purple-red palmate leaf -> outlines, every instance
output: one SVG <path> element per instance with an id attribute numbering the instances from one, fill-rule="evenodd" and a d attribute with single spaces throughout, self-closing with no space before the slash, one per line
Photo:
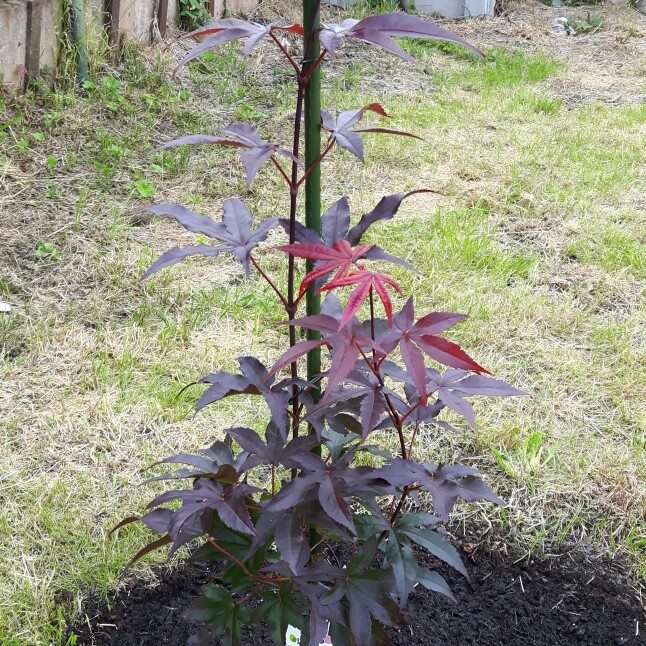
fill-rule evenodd
<path id="1" fill-rule="evenodd" d="M 268 565 L 263 571 L 271 572 L 288 578 L 293 584 L 308 600 L 310 605 L 309 614 L 309 641 L 305 642 L 311 646 L 316 646 L 324 640 L 330 623 L 344 623 L 345 619 L 343 610 L 340 603 L 331 603 L 321 604 L 321 599 L 330 589 L 343 573 L 342 569 L 331 565 L 323 558 L 316 560 L 313 564 L 308 565 L 310 553 L 305 547 L 300 553 L 295 574 L 286 561 L 281 561 Z"/>
<path id="2" fill-rule="evenodd" d="M 213 256 L 229 250 L 242 265 L 248 279 L 250 275 L 250 255 L 252 250 L 265 240 L 270 231 L 279 221 L 275 218 L 269 218 L 261 222 L 256 229 L 252 229 L 253 217 L 244 203 L 237 199 L 227 199 L 223 205 L 222 223 L 217 223 L 210 218 L 191 211 L 183 206 L 175 204 L 164 204 L 148 206 L 141 209 L 157 216 L 165 216 L 173 218 L 188 231 L 201 234 L 224 243 L 224 245 L 213 247 L 206 245 L 199 245 L 192 247 L 172 249 L 161 256 L 144 275 L 145 279 L 153 272 L 176 263 L 191 255 L 199 254 L 209 256 Z"/>
<path id="3" fill-rule="evenodd" d="M 265 512 L 276 512 L 305 503 L 314 492 L 323 510 L 331 520 L 354 533 L 356 532 L 348 499 L 366 489 L 366 479 L 363 470 L 349 467 L 349 463 L 355 453 L 357 447 L 355 446 L 337 460 L 330 464 L 315 454 L 306 452 L 292 454 L 289 458 L 282 461 L 285 466 L 302 470 L 300 475 L 285 485 L 279 492 L 265 507 Z"/>
<path id="4" fill-rule="evenodd" d="M 317 291 L 321 292 L 353 285 L 357 286 L 348 299 L 339 328 L 344 327 L 355 315 L 373 290 L 382 302 L 386 313 L 389 325 L 392 325 L 392 303 L 386 286 L 391 286 L 397 293 L 402 294 L 400 287 L 393 279 L 383 274 L 362 269 L 340 278 L 335 278 Z"/>
<path id="5" fill-rule="evenodd" d="M 141 522 L 151 529 L 154 533 L 165 533 L 172 516 L 172 511 L 164 508 L 158 508 L 141 517 L 137 516 L 131 516 L 126 518 L 121 521 L 114 527 L 110 531 L 111 534 L 118 529 L 128 524 L 135 522 Z"/>
<path id="6" fill-rule="evenodd" d="M 304 538 L 303 527 L 305 522 L 303 517 L 296 513 L 287 513 L 276 526 L 274 540 L 281 557 L 290 567 L 292 573 L 298 572 L 298 558 L 304 545 Z"/>
<path id="7" fill-rule="evenodd" d="M 389 221 L 395 216 L 399 209 L 403 200 L 413 195 L 423 193 L 438 193 L 432 189 L 417 189 L 406 193 L 394 194 L 383 197 L 372 211 L 362 215 L 358 223 L 347 232 L 344 239 L 348 241 L 353 246 L 358 244 L 364 234 L 371 225 L 378 221 Z"/>
<path id="8" fill-rule="evenodd" d="M 222 136 L 196 135 L 188 135 L 171 141 L 155 149 L 155 152 L 184 145 L 217 145 L 241 148 L 245 149 L 241 156 L 247 172 L 246 184 L 248 189 L 260 167 L 276 153 L 280 154 L 297 163 L 298 161 L 292 152 L 282 148 L 276 143 L 270 143 L 260 137 L 254 127 L 246 123 L 236 123 L 221 129 Z"/>
<path id="9" fill-rule="evenodd" d="M 355 155 L 363 164 L 365 161 L 363 151 L 363 142 L 358 133 L 373 132 L 391 134 L 419 139 L 421 138 L 413 134 L 394 129 L 379 127 L 365 127 L 352 129 L 363 117 L 367 111 L 376 113 L 383 117 L 391 118 L 379 103 L 372 103 L 359 109 L 339 112 L 336 120 L 325 110 L 321 110 L 322 128 L 330 133 L 328 144 L 335 142 L 340 147 Z"/>
<path id="10" fill-rule="evenodd" d="M 171 490 L 163 493 L 155 498 L 146 508 L 151 509 L 174 500 L 180 500 L 182 505 L 178 510 L 174 511 L 168 528 L 168 534 L 175 540 L 183 527 L 186 523 L 193 522 L 209 510 L 215 511 L 226 526 L 235 531 L 255 537 L 256 532 L 245 502 L 249 495 L 261 491 L 245 483 L 233 485 L 226 485 L 210 479 L 199 478 L 194 481 L 194 490 Z"/>
<path id="11" fill-rule="evenodd" d="M 474 375 L 462 370 L 447 370 L 443 375 L 431 368 L 426 368 L 426 374 L 428 395 L 437 394 L 438 401 L 463 417 L 475 431 L 476 424 L 472 406 L 465 398 L 469 396 L 518 396 L 526 394 L 521 391 L 500 380 L 480 375 Z"/>
<path id="12" fill-rule="evenodd" d="M 340 328 L 344 327 L 355 315 L 373 289 L 383 304 L 390 324 L 392 320 L 392 305 L 387 286 L 391 287 L 401 294 L 401 290 L 393 279 L 381 273 L 367 271 L 357 262 L 366 256 L 372 245 L 362 244 L 354 249 L 346 240 L 334 241 L 332 247 L 311 243 L 299 243 L 280 246 L 279 249 L 296 257 L 317 261 L 318 265 L 304 277 L 299 290 L 299 300 L 316 281 L 325 277 L 331 273 L 336 272 L 331 281 L 316 291 L 320 292 L 356 284 L 356 289 L 352 292 L 340 323 Z M 357 271 L 349 273 L 353 266 L 358 267 Z"/>
<path id="13" fill-rule="evenodd" d="M 403 623 L 403 618 L 397 605 L 391 596 L 395 584 L 392 568 L 372 569 L 371 567 L 377 551 L 377 540 L 373 536 L 363 546 L 361 550 L 350 562 L 337 583 L 321 600 L 322 605 L 338 603 L 344 596 L 347 600 L 348 624 L 355 644 L 370 644 L 373 628 L 371 616 L 384 625 L 393 626 L 397 623 Z"/>
<path id="14" fill-rule="evenodd" d="M 423 465 L 409 459 L 396 458 L 387 464 L 367 475 L 370 479 L 381 478 L 397 489 L 418 485 L 421 489 L 430 493 L 432 498 L 434 507 L 438 515 L 442 520 L 447 521 L 450 513 L 459 497 L 469 502 L 483 499 L 504 506 L 504 502 L 486 485 L 476 477 L 477 471 L 461 465 L 447 466 L 427 464 Z"/>
<path id="15" fill-rule="evenodd" d="M 392 329 L 380 338 L 380 344 L 388 355 L 398 346 L 408 373 L 413 383 L 419 391 L 422 406 L 426 406 L 428 394 L 426 368 L 422 352 L 441 364 L 478 373 L 490 373 L 471 358 L 456 344 L 448 341 L 438 335 L 465 319 L 466 315 L 443 312 L 435 312 L 427 315 L 415 322 L 414 304 L 411 296 L 400 312 L 393 319 Z"/>
<path id="16" fill-rule="evenodd" d="M 385 196 L 372 211 L 362 215 L 358 223 L 350 229 L 350 210 L 347 198 L 343 197 L 324 212 L 321 218 L 321 235 L 297 222 L 295 236 L 296 244 L 280 247 L 284 251 L 299 250 L 301 245 L 310 245 L 308 253 L 321 255 L 301 256 L 315 261 L 314 270 L 315 274 L 307 276 L 300 290 L 301 297 L 312 284 L 317 290 L 325 283 L 326 277 L 337 268 L 343 268 L 340 277 L 349 271 L 352 264 L 359 260 L 385 261 L 402 265 L 408 269 L 415 270 L 407 261 L 389 254 L 379 247 L 372 245 L 361 246 L 351 252 L 344 243 L 348 243 L 353 247 L 358 246 L 363 235 L 371 225 L 378 221 L 386 221 L 392 219 L 397 212 L 403 200 L 416 193 L 437 192 L 430 189 L 419 189 L 408 193 Z M 282 228 L 289 233 L 290 221 L 283 218 L 279 222 Z M 321 246 L 334 250 L 334 259 L 327 257 Z M 343 249 L 343 263 L 336 257 Z M 333 260 L 339 263 L 339 267 L 333 265 Z"/>
<path id="17" fill-rule="evenodd" d="M 242 374 L 236 375 L 223 372 L 215 373 L 205 376 L 196 383 L 207 383 L 210 387 L 205 390 L 196 406 L 196 412 L 208 405 L 212 404 L 226 397 L 239 394 L 258 394 L 263 397 L 270 411 L 272 418 L 282 437 L 286 440 L 288 425 L 288 415 L 287 410 L 292 394 L 292 385 L 305 386 L 305 382 L 290 379 L 274 384 L 274 370 L 268 373 L 264 365 L 254 357 L 240 357 L 238 360 Z"/>
<path id="18" fill-rule="evenodd" d="M 229 245 L 223 245 L 213 246 L 201 244 L 181 248 L 181 247 L 173 248 L 163 253 L 148 269 L 142 276 L 140 280 L 144 281 L 151 275 L 163 269 L 178 263 L 191 256 L 200 255 L 207 257 L 214 257 L 219 255 L 220 253 L 233 251 L 233 247 Z"/>
<path id="19" fill-rule="evenodd" d="M 270 421 L 265 434 L 265 442 L 254 430 L 247 428 L 233 428 L 227 430 L 227 434 L 237 442 L 248 455 L 241 470 L 246 471 L 261 464 L 276 466 L 283 464 L 297 454 L 310 451 L 318 445 L 317 437 L 310 435 L 296 437 L 286 444 L 285 440 L 274 423 Z"/>
<path id="20" fill-rule="evenodd" d="M 341 306 L 337 298 L 330 295 L 325 299 L 322 309 L 323 313 L 289 321 L 287 324 L 320 332 L 323 338 L 316 341 L 302 341 L 297 343 L 278 359 L 268 374 L 273 375 L 296 359 L 304 355 L 313 347 L 320 345 L 328 345 L 331 349 L 331 363 L 327 376 L 327 384 L 326 391 L 321 401 L 326 402 L 334 388 L 341 383 L 354 368 L 360 353 L 360 349 L 371 349 L 378 353 L 381 349 L 371 338 L 356 318 L 351 319 L 347 325 L 340 328 Z"/>
<path id="21" fill-rule="evenodd" d="M 353 19 L 346 19 L 340 25 L 334 24 L 324 24 L 319 34 L 320 42 L 332 56 L 343 38 L 353 38 L 377 46 L 406 60 L 414 62 L 413 58 L 404 51 L 393 41 L 390 37 L 427 39 L 445 41 L 464 46 L 480 56 L 484 56 L 481 51 L 476 48 L 465 40 L 444 29 L 438 25 L 404 13 L 396 13 L 371 16 L 360 21 Z"/>
<path id="22" fill-rule="evenodd" d="M 323 402 L 310 408 L 305 419 L 313 424 L 315 428 L 321 424 L 323 418 L 331 428 L 340 425 L 341 430 L 347 433 L 349 427 L 355 430 L 361 437 L 365 441 L 370 433 L 377 427 L 387 409 L 386 394 L 396 396 L 389 388 L 382 386 L 373 373 L 355 367 L 360 366 L 364 369 L 366 364 L 362 361 L 356 364 L 354 369 L 345 377 L 344 382 L 354 387 L 334 389 Z M 348 436 L 337 438 L 343 447 L 351 440 Z M 333 455 L 335 448 L 328 440 L 327 445 Z"/>
<path id="23" fill-rule="evenodd" d="M 259 42 L 264 37 L 275 31 L 281 31 L 303 36 L 303 27 L 296 24 L 286 26 L 266 25 L 244 21 L 239 19 L 232 18 L 214 21 L 182 36 L 179 40 L 197 37 L 205 37 L 203 41 L 189 52 L 179 63 L 173 71 L 174 75 L 184 65 L 206 51 L 214 49 L 229 42 L 242 39 L 247 39 L 244 50 L 244 55 L 248 55 Z"/>

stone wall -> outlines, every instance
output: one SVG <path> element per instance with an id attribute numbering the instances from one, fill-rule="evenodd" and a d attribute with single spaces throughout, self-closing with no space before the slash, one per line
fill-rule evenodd
<path id="1" fill-rule="evenodd" d="M 62 22 L 61 8 L 67 0 L 0 0 L 0 83 L 17 87 L 24 86 L 28 77 L 38 76 L 45 67 L 55 69 Z M 159 34 L 164 35 L 168 26 L 177 24 L 179 16 L 178 0 L 85 0 L 88 37 L 102 37 L 106 31 L 111 45 L 122 37 L 148 43 Z M 254 12 L 260 0 L 204 0 L 216 19 L 226 14 L 243 15 Z"/>

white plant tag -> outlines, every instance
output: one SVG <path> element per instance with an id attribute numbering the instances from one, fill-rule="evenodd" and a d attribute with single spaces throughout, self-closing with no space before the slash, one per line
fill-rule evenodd
<path id="1" fill-rule="evenodd" d="M 301 631 L 297 628 L 289 625 L 286 632 L 285 639 L 285 646 L 300 646 L 301 642 Z M 324 640 L 319 646 L 333 646 L 329 633 Z"/>
<path id="2" fill-rule="evenodd" d="M 301 641 L 301 631 L 292 625 L 288 625 L 285 638 L 285 646 L 299 646 Z"/>

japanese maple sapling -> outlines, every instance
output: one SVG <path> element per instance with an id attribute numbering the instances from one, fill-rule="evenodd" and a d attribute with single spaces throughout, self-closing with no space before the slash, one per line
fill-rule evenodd
<path id="1" fill-rule="evenodd" d="M 343 148 L 364 161 L 363 134 L 368 132 L 411 137 L 415 135 L 383 127 L 359 126 L 368 111 L 387 119 L 385 108 L 376 103 L 333 115 L 318 108 L 321 64 L 348 39 L 361 40 L 408 60 L 409 56 L 392 40 L 393 36 L 444 40 L 478 50 L 435 24 L 399 12 L 319 26 L 319 0 L 304 0 L 304 25 L 262 25 L 235 19 L 217 20 L 187 35 L 203 39 L 180 63 L 180 67 L 204 52 L 234 40 L 245 40 L 245 55 L 263 38 L 271 38 L 295 72 L 296 104 L 291 147 L 264 140 L 252 125 L 235 123 L 212 135 L 190 135 L 165 144 L 162 149 L 188 144 L 226 146 L 240 149 L 249 187 L 263 163 L 270 163 L 283 179 L 290 198 L 289 217 L 264 219 L 254 226 L 252 214 L 242 200 L 228 199 L 217 222 L 174 203 L 147 207 L 155 215 L 169 217 L 188 230 L 215 242 L 168 250 L 155 261 L 142 278 L 194 255 L 232 254 L 249 277 L 252 270 L 260 274 L 283 307 L 290 344 L 271 367 L 251 356 L 240 357 L 238 373 L 217 372 L 198 380 L 206 386 L 196 410 L 240 394 L 260 396 L 268 410 L 266 429 L 232 428 L 197 455 L 181 454 L 161 461 L 183 467 L 152 479 L 186 480 L 188 484 L 155 497 L 144 516 L 126 518 L 118 527 L 137 520 L 162 536 L 139 551 L 132 561 L 155 549 L 169 544 L 169 556 L 188 543 L 195 544 L 194 558 L 220 561 L 222 569 L 185 614 L 188 619 L 206 623 L 207 629 L 191 640 L 195 645 L 219 636 L 227 644 L 239 644 L 242 625 L 267 620 L 275 642 L 282 645 L 289 623 L 303 630 L 305 644 L 319 645 L 329 628 L 335 646 L 388 643 L 382 626 L 403 622 L 402 610 L 415 583 L 451 597 L 443 577 L 418 564 L 416 552 L 424 550 L 467 575 L 456 549 L 435 528 L 447 519 L 457 499 L 502 501 L 466 466 L 423 463 L 416 461 L 416 438 L 422 425 L 434 425 L 446 407 L 476 426 L 469 396 L 513 396 L 520 392 L 497 379 L 443 334 L 466 316 L 447 312 L 416 314 L 412 296 L 397 310 L 392 298 L 403 294 L 397 282 L 380 268 L 396 262 L 412 270 L 413 266 L 370 242 L 364 235 L 374 224 L 392 219 L 411 192 L 386 196 L 352 225 L 350 206 L 344 196 L 320 215 L 320 162 L 336 148 Z M 264 269 L 258 246 L 277 225 L 285 230 L 289 242 L 278 248 L 288 256 L 286 289 Z M 280 34 L 303 39 L 303 59 L 297 61 L 284 45 Z M 371 443 L 380 432 L 393 431 L 398 442 L 390 452 Z M 306 224 L 295 216 L 305 188 Z M 417 492 L 429 493 L 435 514 L 422 506 Z M 302 122 L 305 126 L 305 156 L 300 149 Z M 306 260 L 306 270 L 297 285 L 301 259 Z M 297 341 L 297 329 L 306 329 L 307 339 Z M 307 356 L 308 372 L 303 374 L 301 362 Z M 318 352 L 324 351 L 322 369 Z"/>

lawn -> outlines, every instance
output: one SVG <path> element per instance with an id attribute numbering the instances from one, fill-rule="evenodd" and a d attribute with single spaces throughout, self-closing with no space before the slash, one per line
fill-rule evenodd
<path id="1" fill-rule="evenodd" d="M 630 9 L 593 10 L 604 18 L 597 32 L 566 39 L 550 32 L 551 9 L 521 2 L 508 18 L 449 25 L 488 53 L 482 61 L 455 49 L 407 41 L 403 46 L 419 60 L 416 67 L 361 46 L 345 47 L 324 73 L 324 104 L 338 111 L 380 100 L 392 118 L 389 125 L 416 133 L 426 141 L 366 136 L 366 167 L 339 151 L 323 162 L 325 206 L 347 194 L 356 218 L 384 195 L 427 186 L 438 192 L 407 199 L 392 225 L 372 228 L 372 241 L 415 261 L 419 276 L 399 267 L 394 274 L 406 293 L 414 291 L 420 310 L 453 310 L 471 315 L 451 336 L 494 374 L 529 393 L 524 399 L 479 403 L 477 433 L 462 427 L 458 434 L 422 431 L 427 459 L 458 461 L 478 467 L 508 504 L 503 510 L 487 504 L 460 507 L 448 529 L 457 534 L 464 523 L 527 554 L 569 544 L 627 560 L 637 588 L 646 574 L 646 34 L 646 18 Z M 285 139 L 293 106 L 290 81 L 269 43 L 243 61 L 237 45 L 207 55 L 172 79 L 170 71 L 189 46 L 181 43 L 168 49 L 127 46 L 118 65 L 93 60 L 91 82 L 85 92 L 43 85 L 24 95 L 0 93 L 0 301 L 10 307 L 0 318 L 0 643 L 15 646 L 65 643 L 66 625 L 89 592 L 112 590 L 125 563 L 148 539 L 143 529 L 133 528 L 109 537 L 110 527 L 149 500 L 156 487 L 137 488 L 155 459 L 209 445 L 227 427 L 260 421 L 252 399 L 227 400 L 194 417 L 192 409 L 201 388 L 180 389 L 208 372 L 233 368 L 239 354 L 253 354 L 269 362 L 281 352 L 286 333 L 273 325 L 281 313 L 259 278 L 245 284 L 242 270 L 230 260 L 198 260 L 172 268 L 143 285 L 138 279 L 161 250 L 196 239 L 171 223 L 143 217 L 136 207 L 155 202 L 179 202 L 206 213 L 217 213 L 224 199 L 242 195 L 258 219 L 287 213 L 280 180 L 265 167 L 247 194 L 237 154 L 214 148 L 152 153 L 155 146 L 185 133 L 208 132 L 238 120 L 251 120 L 269 140 Z M 284 258 L 271 248 L 284 239 L 276 232 L 259 254 L 265 268 L 281 268 Z M 161 556 L 138 565 L 133 574 L 146 577 Z M 277 2 L 257 17 L 276 19 Z"/>

